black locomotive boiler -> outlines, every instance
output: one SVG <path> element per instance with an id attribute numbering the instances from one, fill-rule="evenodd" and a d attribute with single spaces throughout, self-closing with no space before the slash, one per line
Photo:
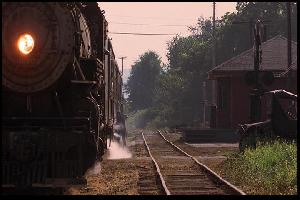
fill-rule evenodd
<path id="1" fill-rule="evenodd" d="M 82 176 L 89 167 L 94 163 L 96 159 L 100 159 L 108 145 L 108 140 L 113 136 L 113 125 L 123 120 L 123 110 L 122 77 L 115 59 L 111 41 L 108 37 L 108 25 L 103 12 L 95 2 L 80 3 L 76 2 L 11 2 L 2 4 L 2 187 L 9 185 L 18 186 L 32 186 L 36 184 L 47 184 L 56 180 L 71 179 Z"/>

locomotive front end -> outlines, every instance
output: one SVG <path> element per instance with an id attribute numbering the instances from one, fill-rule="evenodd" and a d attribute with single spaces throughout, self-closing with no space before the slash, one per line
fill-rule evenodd
<path id="1" fill-rule="evenodd" d="M 71 109 L 77 99 L 73 98 L 70 91 L 61 86 L 70 85 L 73 78 L 73 71 L 74 61 L 80 57 L 88 57 L 90 44 L 89 31 L 85 19 L 74 3 L 40 2 L 8 2 L 2 4 L 2 111 L 2 186 L 8 187 L 12 185 L 18 187 L 31 186 L 35 184 L 45 184 L 56 178 L 74 178 L 82 175 L 90 163 L 84 161 L 82 154 L 88 155 L 87 150 L 96 148 L 93 136 L 88 137 L 90 118 L 74 115 Z M 94 156 L 88 161 L 93 162 Z M 75 127 L 79 127 L 74 131 Z"/>
<path id="2" fill-rule="evenodd" d="M 7 2 L 2 4 L 2 118 L 2 187 L 27 187 L 53 184 L 58 180 L 61 185 L 62 179 L 67 184 L 83 176 L 87 169 L 93 165 L 96 160 L 100 160 L 108 146 L 107 139 L 113 134 L 113 123 L 124 123 L 123 133 L 125 129 L 125 121 L 116 116 L 119 111 L 119 117 L 123 112 L 121 94 L 122 83 L 121 76 L 115 61 L 113 50 L 107 36 L 107 24 L 103 11 L 99 8 L 97 3 L 83 2 Z"/>
<path id="3" fill-rule="evenodd" d="M 2 3 L 2 10 L 3 14 L 2 31 L 2 85 L 7 88 L 15 92 L 26 93 L 33 93 L 48 88 L 61 76 L 68 64 L 72 60 L 74 45 L 74 24 L 71 13 L 64 4 L 56 3 L 43 3 L 39 2 L 27 3 L 18 2 L 14 3 Z"/>

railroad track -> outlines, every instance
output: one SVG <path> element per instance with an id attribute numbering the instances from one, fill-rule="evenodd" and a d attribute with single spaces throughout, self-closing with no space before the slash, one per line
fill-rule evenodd
<path id="1" fill-rule="evenodd" d="M 143 139 L 148 152 L 155 166 L 158 178 L 164 193 L 168 195 L 238 195 L 245 195 L 245 193 L 230 183 L 225 180 L 205 165 L 201 163 L 195 158 L 188 154 L 168 140 L 164 136 L 160 131 L 145 134 L 142 132 Z"/>
<path id="2" fill-rule="evenodd" d="M 153 166 L 153 163 L 149 163 L 149 165 L 145 166 L 139 166 L 139 168 L 138 193 L 141 195 L 164 195 L 164 191 L 160 183 L 160 180 L 158 176 L 155 172 L 155 166 Z"/>
<path id="3" fill-rule="evenodd" d="M 156 172 L 154 164 L 149 156 L 149 155 L 144 144 L 143 137 L 142 139 L 141 131 L 139 131 L 134 134 L 136 135 L 134 138 L 135 144 L 132 150 L 133 156 L 134 157 L 140 160 L 142 162 L 137 166 L 138 168 L 138 180 L 137 184 L 138 186 L 137 190 L 139 195 L 164 195 L 164 193 L 158 176 Z"/>

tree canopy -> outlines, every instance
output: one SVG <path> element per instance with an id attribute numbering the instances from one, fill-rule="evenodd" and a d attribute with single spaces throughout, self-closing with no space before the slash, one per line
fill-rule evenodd
<path id="1" fill-rule="evenodd" d="M 168 63 L 165 71 L 161 71 L 160 62 L 156 54 L 150 54 L 153 56 L 142 56 L 140 60 L 132 67 L 132 75 L 128 82 L 128 87 L 129 97 L 134 109 L 147 109 L 147 119 L 150 125 L 158 127 L 163 126 L 170 126 L 184 124 L 190 124 L 197 125 L 202 120 L 204 95 L 202 88 L 203 81 L 207 81 L 207 73 L 212 67 L 212 19 L 206 19 L 199 17 L 196 27 L 188 27 L 192 35 L 185 37 L 175 36 L 168 44 L 168 48 L 167 53 Z M 279 34 L 287 37 L 287 13 L 286 2 L 238 2 L 236 7 L 237 11 L 233 13 L 227 13 L 218 20 L 216 20 L 215 42 L 216 46 L 216 66 L 229 59 L 252 47 L 252 40 L 250 21 L 254 24 L 257 20 L 261 20 L 266 28 L 265 35 L 265 39 L 267 40 Z M 297 3 L 291 3 L 291 8 L 292 40 L 297 41 Z M 211 98 L 210 82 L 207 82 L 206 98 L 209 102 Z M 147 77 L 141 76 L 141 74 L 147 74 Z M 156 60 L 151 63 L 150 60 Z"/>
<path id="2" fill-rule="evenodd" d="M 152 51 L 148 51 L 139 57 L 139 60 L 135 62 L 135 63 L 132 67 L 131 72 L 126 85 L 125 86 L 126 91 L 129 95 L 128 99 L 130 106 L 131 110 L 137 110 L 147 108 L 152 106 L 153 102 L 153 96 L 157 83 L 158 77 L 162 69 L 161 64 L 161 60 L 157 54 Z"/>

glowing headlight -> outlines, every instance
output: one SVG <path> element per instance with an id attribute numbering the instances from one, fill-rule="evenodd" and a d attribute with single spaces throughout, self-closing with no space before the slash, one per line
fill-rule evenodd
<path id="1" fill-rule="evenodd" d="M 30 53 L 33 50 L 34 46 L 34 40 L 32 36 L 28 34 L 24 34 L 20 36 L 18 40 L 18 47 L 21 52 L 22 53 L 26 55 Z"/>

